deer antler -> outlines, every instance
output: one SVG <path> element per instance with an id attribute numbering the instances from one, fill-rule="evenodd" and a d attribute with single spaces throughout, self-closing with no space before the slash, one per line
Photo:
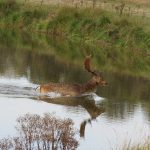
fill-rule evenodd
<path id="1" fill-rule="evenodd" d="M 95 75 L 97 75 L 97 73 L 96 72 L 91 70 L 91 58 L 92 56 L 90 54 L 88 57 L 87 55 L 84 62 L 84 66 L 87 71 Z"/>

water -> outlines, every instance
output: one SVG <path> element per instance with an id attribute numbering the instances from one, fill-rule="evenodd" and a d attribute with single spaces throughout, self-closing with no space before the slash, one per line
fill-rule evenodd
<path id="1" fill-rule="evenodd" d="M 11 36 L 1 37 L 0 42 L 0 118 L 0 138 L 10 136 L 14 136 L 16 133 L 15 127 L 17 118 L 27 113 L 31 113 L 43 115 L 45 113 L 55 113 L 56 116 L 63 118 L 71 118 L 75 123 L 74 127 L 78 130 L 77 138 L 80 144 L 78 148 L 80 150 L 100 150 L 119 149 L 144 143 L 150 135 L 150 81 L 142 78 L 135 78 L 119 74 L 110 73 L 104 73 L 105 77 L 109 83 L 109 86 L 104 88 L 98 88 L 97 92 L 90 95 L 79 97 L 78 98 L 60 97 L 55 93 L 51 93 L 49 97 L 41 96 L 39 92 L 34 89 L 41 83 L 55 82 L 78 83 L 86 82 L 90 77 L 87 72 L 83 70 L 83 67 L 70 63 L 70 61 L 66 59 L 62 60 L 57 56 L 58 54 L 63 55 L 63 49 L 58 52 L 56 47 L 57 43 L 53 42 L 48 46 L 42 45 L 35 39 L 26 38 L 26 35 L 22 34 L 23 37 L 13 41 Z M 56 49 L 57 54 L 53 53 Z M 40 52 L 37 48 L 42 49 Z M 73 58 L 79 58 L 71 56 Z"/>

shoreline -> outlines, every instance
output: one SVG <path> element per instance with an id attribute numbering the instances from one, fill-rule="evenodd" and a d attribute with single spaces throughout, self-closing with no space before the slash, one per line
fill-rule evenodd
<path id="1" fill-rule="evenodd" d="M 0 11 L 3 18 L 0 19 L 1 29 L 2 30 L 5 28 L 21 30 L 22 31 L 26 31 L 37 36 L 39 36 L 35 34 L 43 34 L 44 38 L 42 40 L 47 38 L 47 37 L 55 39 L 61 39 L 59 44 L 58 42 L 56 47 L 62 48 L 64 44 L 63 42 L 67 43 L 69 40 L 74 46 L 78 45 L 79 52 L 77 52 L 77 48 L 73 51 L 68 49 L 66 54 L 68 59 L 73 54 L 78 57 L 78 53 L 82 54 L 80 55 L 92 53 L 96 57 L 94 61 L 97 68 L 100 67 L 105 71 L 120 72 L 124 74 L 130 74 L 136 76 L 142 76 L 148 78 L 150 75 L 150 35 L 150 29 L 147 30 L 149 22 L 145 21 L 141 22 L 141 18 L 131 16 L 127 16 L 116 14 L 112 13 L 102 10 L 96 9 L 92 10 L 88 9 L 79 9 L 67 7 L 63 8 L 57 8 L 57 10 L 54 6 L 34 7 L 29 7 L 26 5 L 22 6 L 21 4 L 16 3 L 12 3 L 10 6 L 11 9 L 2 12 L 3 8 L 1 3 Z M 3 5 L 8 5 L 5 2 Z"/>

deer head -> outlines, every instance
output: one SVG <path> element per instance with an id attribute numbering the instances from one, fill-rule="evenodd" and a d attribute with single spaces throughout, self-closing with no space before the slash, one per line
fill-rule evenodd
<path id="1" fill-rule="evenodd" d="M 107 86 L 107 82 L 103 79 L 102 73 L 95 71 L 91 69 L 91 55 L 87 56 L 86 57 L 84 63 L 84 65 L 85 69 L 93 75 L 92 79 L 91 79 L 94 84 L 95 82 L 98 87 L 98 85 L 101 86 Z"/>

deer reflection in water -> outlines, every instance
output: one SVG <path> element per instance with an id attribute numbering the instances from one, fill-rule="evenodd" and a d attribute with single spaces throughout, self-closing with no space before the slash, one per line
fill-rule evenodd
<path id="1" fill-rule="evenodd" d="M 17 118 L 17 124 L 16 128 L 20 136 L 11 138 L 5 138 L 0 140 L 0 149 L 3 150 L 53 150 L 73 150 L 77 149 L 78 145 L 78 141 L 75 138 L 76 133 L 77 133 L 73 127 L 74 122 L 70 119 L 64 119 L 56 118 L 54 115 L 46 113 L 43 117 L 35 114 L 27 114 L 22 117 Z"/>
<path id="2" fill-rule="evenodd" d="M 83 105 L 86 107 L 84 107 L 88 112 L 90 116 L 90 118 L 83 121 L 80 126 L 80 137 L 85 137 L 85 127 L 87 123 L 88 123 L 92 124 L 91 123 L 94 119 L 95 121 L 97 117 L 101 115 L 101 114 L 105 112 L 105 109 L 103 107 L 99 107 L 95 105 L 95 101 L 90 101 L 92 102 L 85 104 L 87 105 Z"/>
<path id="3" fill-rule="evenodd" d="M 80 126 L 80 137 L 84 137 L 85 135 L 85 127 L 87 123 L 91 123 L 91 121 L 95 120 L 98 116 L 105 112 L 105 109 L 101 106 L 97 105 L 94 100 L 90 100 L 89 97 L 90 96 L 78 97 L 63 97 L 59 98 L 51 99 L 45 96 L 41 96 L 43 97 L 40 97 L 40 100 L 44 101 L 49 103 L 62 105 L 69 106 L 73 106 L 73 107 L 77 106 L 81 106 L 87 111 L 90 116 L 90 118 L 83 121 Z"/>

